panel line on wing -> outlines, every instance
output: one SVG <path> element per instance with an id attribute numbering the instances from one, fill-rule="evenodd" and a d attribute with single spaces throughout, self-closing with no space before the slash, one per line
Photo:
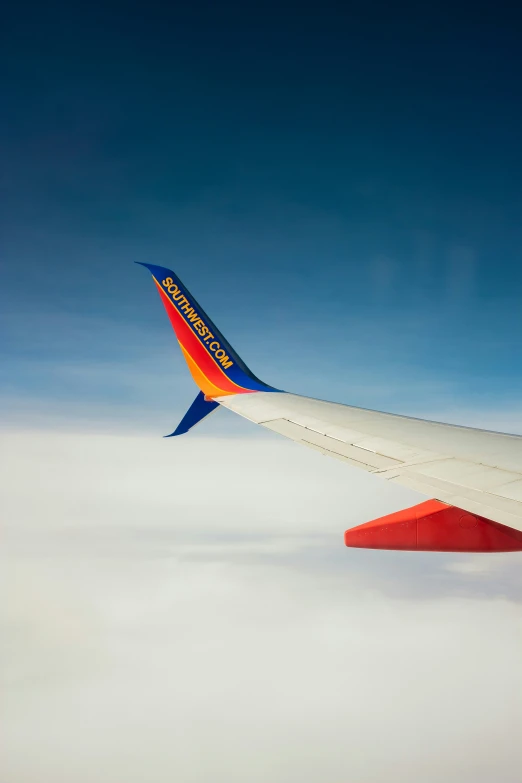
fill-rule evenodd
<path id="1" fill-rule="evenodd" d="M 352 458 L 340 453 L 305 440 L 300 440 L 298 442 L 314 449 L 325 455 L 329 455 L 347 462 L 355 467 L 360 468 L 372 473 L 374 472 L 372 466 L 368 465 L 368 464 Z"/>

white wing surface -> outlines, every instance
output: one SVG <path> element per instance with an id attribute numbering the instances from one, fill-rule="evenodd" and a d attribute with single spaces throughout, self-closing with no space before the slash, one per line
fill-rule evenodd
<path id="1" fill-rule="evenodd" d="M 251 421 L 303 445 L 389 480 L 454 506 L 522 531 L 522 437 L 457 426 L 378 412 L 286 393 L 259 392 L 218 398 L 220 404 Z"/>

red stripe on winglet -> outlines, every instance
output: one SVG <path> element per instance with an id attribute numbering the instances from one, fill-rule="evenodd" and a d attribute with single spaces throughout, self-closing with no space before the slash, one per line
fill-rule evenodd
<path id="1" fill-rule="evenodd" d="M 201 369 L 207 378 L 217 387 L 228 393 L 244 393 L 249 391 L 231 381 L 219 367 L 182 316 L 173 305 L 162 289 L 156 284 L 161 298 L 175 333 L 184 348 L 193 360 Z"/>

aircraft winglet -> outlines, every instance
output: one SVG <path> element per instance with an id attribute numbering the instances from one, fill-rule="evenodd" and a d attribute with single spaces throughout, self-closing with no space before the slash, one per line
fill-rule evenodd
<path id="1" fill-rule="evenodd" d="M 193 379 L 206 398 L 213 398 L 259 391 L 270 392 L 277 390 L 260 381 L 249 369 L 201 307 L 175 274 L 166 268 L 137 261 L 150 271 L 168 315 Z"/>
<path id="2" fill-rule="evenodd" d="M 206 399 L 204 393 L 200 391 L 191 405 L 187 412 L 174 432 L 163 437 L 172 437 L 187 433 L 191 429 L 203 419 L 219 407 L 219 403 Z"/>

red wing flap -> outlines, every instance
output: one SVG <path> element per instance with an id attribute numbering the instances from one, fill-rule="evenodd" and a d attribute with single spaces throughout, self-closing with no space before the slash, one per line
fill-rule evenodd
<path id="1" fill-rule="evenodd" d="M 413 507 L 380 518 L 345 531 L 345 544 L 349 547 L 380 549 L 452 552 L 495 552 L 522 551 L 522 532 L 436 500 L 430 500 Z"/>

